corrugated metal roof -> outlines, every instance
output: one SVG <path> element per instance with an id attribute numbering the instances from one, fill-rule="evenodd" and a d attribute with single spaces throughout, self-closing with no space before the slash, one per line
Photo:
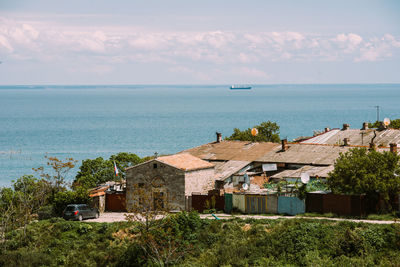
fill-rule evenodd
<path id="1" fill-rule="evenodd" d="M 280 149 L 282 148 L 278 148 L 264 156 L 260 157 L 256 161 L 260 162 L 271 163 L 288 163 L 297 164 L 320 165 L 330 165 L 334 164 L 335 159 L 339 157 L 339 154 L 347 151 L 353 147 L 345 146 L 323 145 L 311 144 L 290 144 L 285 152 Z"/>
<path id="2" fill-rule="evenodd" d="M 156 160 L 167 164 L 175 167 L 182 170 L 186 171 L 190 171 L 209 168 L 213 168 L 215 166 L 214 165 L 197 157 L 190 155 L 192 154 L 184 153 L 180 153 L 182 154 L 178 154 L 167 156 L 158 157 Z"/>
<path id="3" fill-rule="evenodd" d="M 332 171 L 335 167 L 333 165 L 327 166 L 313 166 L 307 165 L 295 170 L 286 170 L 276 174 L 271 177 L 272 178 L 278 179 L 291 178 L 300 178 L 302 173 L 308 173 L 310 177 L 315 177 L 317 176 L 321 178 L 326 178 L 328 177 L 328 173 Z"/>
<path id="4" fill-rule="evenodd" d="M 252 162 L 246 161 L 238 161 L 230 160 L 232 161 L 222 162 L 214 162 L 215 168 L 215 179 L 218 180 L 224 180 L 228 178 L 232 175 L 239 171 L 251 163 Z"/>
<path id="5" fill-rule="evenodd" d="M 378 131 L 380 130 L 372 129 L 363 130 L 355 129 L 342 130 L 334 129 L 329 131 L 301 142 L 301 143 L 316 144 L 343 144 L 344 138 L 349 138 L 349 144 L 352 145 L 364 146 L 368 146 L 374 136 L 374 130 L 377 135 L 373 142 L 378 146 L 383 146 L 387 147 L 391 143 L 400 144 L 400 130 L 396 129 L 389 129 Z"/>
<path id="6" fill-rule="evenodd" d="M 226 161 L 230 160 L 241 161 L 254 161 L 264 155 L 271 151 L 275 148 L 280 146 L 280 144 L 269 142 L 260 142 L 238 141 L 228 141 L 224 140 L 224 141 L 205 144 L 197 147 L 182 151 L 181 153 L 189 153 L 194 156 L 198 157 L 205 160 L 221 160 Z"/>

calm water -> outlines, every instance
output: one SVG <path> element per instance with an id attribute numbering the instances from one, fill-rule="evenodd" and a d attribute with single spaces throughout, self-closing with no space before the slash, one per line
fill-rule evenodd
<path id="1" fill-rule="evenodd" d="M 375 106 L 380 105 L 380 117 L 400 118 L 400 84 L 395 85 L 257 85 L 251 91 L 229 90 L 229 86 L 98 86 L 0 86 L 0 186 L 9 185 L 11 180 L 32 172 L 31 168 L 45 164 L 44 157 L 47 153 L 61 158 L 72 157 L 79 160 L 101 156 L 107 158 L 112 154 L 124 151 L 135 153 L 141 156 L 152 155 L 156 151 L 161 154 L 172 153 L 215 140 L 215 132 L 220 131 L 225 136 L 230 135 L 234 127 L 247 128 L 266 120 L 276 121 L 281 127 L 281 137 L 291 139 L 300 136 L 311 136 L 314 130 L 321 130 L 325 127 L 340 127 L 344 123 L 349 123 L 353 129 L 361 127 L 363 121 L 375 121 L 377 116 Z"/>

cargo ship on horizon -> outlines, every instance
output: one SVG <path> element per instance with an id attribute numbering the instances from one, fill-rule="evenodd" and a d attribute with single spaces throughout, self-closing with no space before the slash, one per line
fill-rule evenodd
<path id="1" fill-rule="evenodd" d="M 232 90 L 249 90 L 253 87 L 246 85 L 231 85 L 230 88 Z"/>

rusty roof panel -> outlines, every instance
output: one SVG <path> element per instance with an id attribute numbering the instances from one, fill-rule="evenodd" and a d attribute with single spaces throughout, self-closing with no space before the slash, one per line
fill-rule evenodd
<path id="1" fill-rule="evenodd" d="M 281 163 L 303 164 L 316 165 L 330 165 L 334 164 L 335 159 L 339 157 L 339 154 L 347 151 L 352 147 L 344 146 L 323 145 L 309 144 L 290 144 L 287 150 L 283 151 L 280 149 L 276 149 L 264 156 L 257 159 L 258 162 Z"/>
<path id="2" fill-rule="evenodd" d="M 276 148 L 280 146 L 280 144 L 268 142 L 260 142 L 238 141 L 228 141 L 224 140 L 224 141 L 205 144 L 197 147 L 182 151 L 181 153 L 189 153 L 194 156 L 198 157 L 205 160 L 216 161 L 222 160 L 223 161 L 233 160 L 238 161 L 254 161 L 260 157 L 266 154 Z"/>

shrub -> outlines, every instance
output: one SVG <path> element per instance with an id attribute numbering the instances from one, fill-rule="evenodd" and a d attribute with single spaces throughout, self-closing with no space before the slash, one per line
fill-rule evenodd
<path id="1" fill-rule="evenodd" d="M 86 223 L 79 223 L 79 225 L 77 229 L 77 232 L 80 234 L 85 234 L 91 231 L 93 228 L 92 226 Z"/>
<path id="2" fill-rule="evenodd" d="M 55 212 L 54 214 L 54 209 L 53 205 L 45 205 L 47 206 L 42 206 L 38 211 L 39 220 L 49 219 L 56 216 Z"/>

